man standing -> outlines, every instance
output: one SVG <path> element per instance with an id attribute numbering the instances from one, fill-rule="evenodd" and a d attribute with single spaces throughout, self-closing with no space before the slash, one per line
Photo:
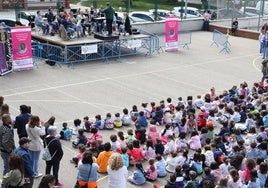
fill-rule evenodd
<path id="1" fill-rule="evenodd" d="M 107 3 L 107 5 L 106 9 L 105 9 L 101 12 L 105 13 L 106 19 L 106 25 L 109 37 L 110 36 L 112 35 L 112 25 L 114 17 L 114 13 L 115 13 L 114 9 L 111 7 L 109 3 Z"/>
<path id="2" fill-rule="evenodd" d="M 22 158 L 24 162 L 24 169 L 25 173 L 24 175 L 25 181 L 24 188 L 32 188 L 34 180 L 33 177 L 34 173 L 32 167 L 33 166 L 32 163 L 29 153 L 28 148 L 29 148 L 29 144 L 30 140 L 28 138 L 24 137 L 22 137 L 19 141 L 19 147 L 15 149 L 14 153 L 15 153 L 22 157 Z"/>
<path id="3" fill-rule="evenodd" d="M 28 122 L 30 117 L 31 117 L 31 114 L 29 112 L 29 107 L 25 105 L 21 105 L 20 108 L 20 110 L 21 114 L 16 117 L 15 120 L 14 128 L 17 128 L 17 133 L 19 137 L 20 138 L 24 137 L 28 137 L 26 130 L 26 127 L 25 127 Z"/>
<path id="4" fill-rule="evenodd" d="M 13 133 L 11 127 L 11 119 L 10 115 L 6 114 L 5 113 L 2 117 L 3 126 L 0 126 L 0 146 L 1 156 L 3 160 L 4 166 L 3 171 L 3 175 L 5 175 L 8 171 L 8 160 L 10 155 L 13 151 L 15 148 L 14 138 Z"/>

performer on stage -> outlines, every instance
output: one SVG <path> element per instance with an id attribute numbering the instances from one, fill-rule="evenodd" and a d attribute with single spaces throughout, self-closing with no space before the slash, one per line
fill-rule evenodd
<path id="1" fill-rule="evenodd" d="M 107 5 L 106 9 L 103 10 L 102 13 L 105 13 L 106 19 L 106 25 L 108 33 L 108 35 L 110 35 L 111 37 L 112 33 L 112 25 L 115 11 L 114 10 L 110 5 L 108 2 Z"/>

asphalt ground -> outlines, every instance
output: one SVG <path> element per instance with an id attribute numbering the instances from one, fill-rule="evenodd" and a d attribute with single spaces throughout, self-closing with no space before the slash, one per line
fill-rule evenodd
<path id="1" fill-rule="evenodd" d="M 121 59 L 111 59 L 108 64 L 102 61 L 75 64 L 73 68 L 63 65 L 62 68 L 49 66 L 42 61 L 37 61 L 39 67 L 29 71 L 13 72 L 4 76 L 0 77 L 0 95 L 5 96 L 5 101 L 10 107 L 11 115 L 14 117 L 19 114 L 19 107 L 22 103 L 32 106 L 32 114 L 39 115 L 42 120 L 46 121 L 52 115 L 56 117 L 56 125 L 60 131 L 62 122 L 67 122 L 70 128 L 74 119 L 88 116 L 93 118 L 96 114 L 100 114 L 104 117 L 107 112 L 114 114 L 119 111 L 122 115 L 122 109 L 126 107 L 129 109 L 135 104 L 141 109 L 140 103 L 155 101 L 157 105 L 160 100 L 165 100 L 169 97 L 172 97 L 174 104 L 179 96 L 185 98 L 190 95 L 195 99 L 198 94 L 202 95 L 208 92 L 212 86 L 215 87 L 217 93 L 221 93 L 224 90 L 229 89 L 234 85 L 238 85 L 242 82 L 246 81 L 250 86 L 255 82 L 260 80 L 262 75 L 260 71 L 261 63 L 262 59 L 259 53 L 259 42 L 256 40 L 234 37 L 229 38 L 231 53 L 223 52 L 219 53 L 221 47 L 211 46 L 212 41 L 212 32 L 192 32 L 192 42 L 188 50 L 180 46 L 178 52 L 161 52 L 150 57 L 142 55 L 121 58 Z M 77 170 L 72 163 L 70 165 L 70 160 L 77 152 L 68 141 L 62 141 L 64 152 L 64 156 L 61 162 L 59 176 L 59 180 L 64 183 L 64 188 L 71 188 L 75 185 Z M 108 180 L 107 175 L 99 174 L 98 187 L 107 187 Z M 111 131 L 100 131 L 104 136 L 104 141 L 109 141 L 110 134 L 116 133 L 119 129 Z M 45 172 L 45 163 L 41 158 L 39 168 L 41 173 Z M 163 186 L 166 182 L 167 178 L 160 178 L 155 182 Z M 152 183 L 146 181 L 146 184 L 140 187 L 148 188 L 152 188 Z M 164 36 L 160 36 L 161 45 L 164 46 Z M 41 178 L 35 180 L 34 188 L 36 188 Z M 133 168 L 129 168 L 129 175 L 133 173 Z M 0 170 L 2 173 L 2 160 L 0 160 Z M 128 183 L 127 187 L 137 187 Z M 126 131 L 125 126 L 119 130 Z M 17 147 L 17 136 L 15 135 Z M 157 127 L 160 130 L 164 127 Z"/>

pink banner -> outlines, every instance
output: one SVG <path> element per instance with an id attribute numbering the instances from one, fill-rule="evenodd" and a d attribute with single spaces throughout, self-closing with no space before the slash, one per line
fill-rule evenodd
<path id="1" fill-rule="evenodd" d="M 33 69 L 32 49 L 31 42 L 31 27 L 15 27 L 11 29 L 12 46 L 13 54 L 13 70 L 16 71 L 26 70 Z"/>
<path id="2" fill-rule="evenodd" d="M 165 27 L 165 31 L 166 35 L 165 40 L 166 38 L 166 51 L 174 51 L 178 50 L 178 31 L 179 31 L 178 27 L 179 21 L 178 17 L 174 16 L 171 16 L 166 18 Z"/>

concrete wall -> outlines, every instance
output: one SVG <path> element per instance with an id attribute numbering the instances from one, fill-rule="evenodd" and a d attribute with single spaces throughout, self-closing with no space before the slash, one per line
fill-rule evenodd
<path id="1" fill-rule="evenodd" d="M 137 23 L 133 23 L 133 28 L 136 28 L 144 30 L 154 34 L 163 34 L 165 33 L 164 28 L 165 30 L 165 21 L 159 21 L 161 22 L 157 22 L 151 23 L 153 22 Z M 202 30 L 203 23 L 203 19 L 201 18 L 197 18 L 195 19 L 183 20 L 179 20 L 179 31 L 195 31 Z M 238 19 L 239 25 L 239 29 L 249 28 L 253 28 L 257 31 L 259 17 L 250 17 L 248 18 L 240 18 Z M 231 19 L 223 19 L 225 20 L 213 21 L 215 20 L 210 21 L 210 24 L 214 25 L 218 25 L 224 27 L 231 27 Z M 268 22 L 268 17 L 263 17 L 265 18 L 260 18 L 260 26 L 264 24 L 266 22 Z"/>
<path id="2" fill-rule="evenodd" d="M 141 29 L 154 34 L 164 34 L 165 32 L 165 21 L 161 21 L 157 22 L 153 22 L 155 23 L 150 22 L 142 23 L 134 23 L 133 22 L 132 27 L 135 28 Z M 179 31 L 197 31 L 202 29 L 203 24 L 203 20 L 199 18 L 197 18 L 195 19 L 183 20 L 179 20 Z"/>

